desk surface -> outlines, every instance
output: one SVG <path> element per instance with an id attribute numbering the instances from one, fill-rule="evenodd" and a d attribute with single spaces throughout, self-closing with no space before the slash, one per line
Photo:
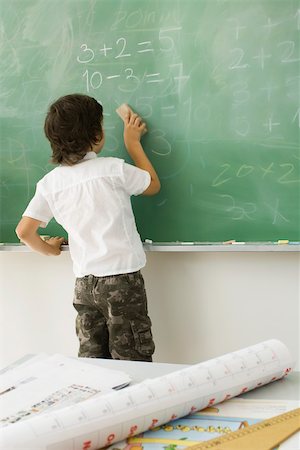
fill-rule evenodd
<path id="1" fill-rule="evenodd" d="M 85 360 L 92 364 L 98 365 L 110 369 L 122 370 L 132 377 L 132 384 L 138 383 L 148 378 L 152 378 L 160 376 L 188 367 L 188 365 L 179 364 L 153 363 L 130 361 L 86 358 Z M 241 398 L 254 399 L 283 400 L 296 400 L 300 401 L 300 372 L 292 372 L 287 377 L 264 386 L 247 393 L 240 396 Z"/>

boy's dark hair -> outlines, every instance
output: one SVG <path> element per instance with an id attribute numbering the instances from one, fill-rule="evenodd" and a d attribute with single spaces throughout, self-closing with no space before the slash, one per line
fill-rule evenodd
<path id="1" fill-rule="evenodd" d="M 46 136 L 50 142 L 52 150 L 52 157 L 51 162 L 58 164 L 73 165 L 82 160 L 86 153 L 92 149 L 92 145 L 97 144 L 103 137 L 102 123 L 103 117 L 103 108 L 94 98 L 81 94 L 72 94 L 61 97 L 51 105 L 48 112 L 45 120 L 44 129 Z"/>

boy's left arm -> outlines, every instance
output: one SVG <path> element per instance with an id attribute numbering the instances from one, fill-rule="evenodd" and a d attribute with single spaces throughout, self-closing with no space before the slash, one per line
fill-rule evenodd
<path id="1" fill-rule="evenodd" d="M 48 241 L 43 241 L 37 232 L 38 229 L 42 222 L 38 220 L 29 217 L 23 216 L 16 228 L 16 233 L 20 240 L 33 250 L 44 255 L 50 256 L 51 255 L 60 255 L 61 251 L 61 246 L 64 241 L 64 237 L 51 237 Z"/>

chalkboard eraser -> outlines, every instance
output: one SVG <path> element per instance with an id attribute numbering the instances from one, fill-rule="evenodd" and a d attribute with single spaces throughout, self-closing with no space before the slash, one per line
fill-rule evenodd
<path id="1" fill-rule="evenodd" d="M 122 103 L 116 110 L 117 114 L 120 116 L 123 121 L 124 123 L 125 121 L 127 116 L 135 113 L 134 112 L 126 103 Z M 147 134 L 147 128 L 145 127 L 142 132 L 142 134 L 143 136 L 146 132 Z"/>
<path id="2" fill-rule="evenodd" d="M 117 113 L 124 122 L 127 115 L 132 113 L 133 112 L 129 106 L 125 103 L 124 103 L 120 105 L 116 110 Z"/>

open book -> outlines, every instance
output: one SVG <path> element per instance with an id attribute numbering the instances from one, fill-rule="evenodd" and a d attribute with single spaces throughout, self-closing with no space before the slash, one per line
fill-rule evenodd
<path id="1" fill-rule="evenodd" d="M 20 422 L 7 425 L 0 429 L 0 449 L 38 450 L 92 450 L 108 446 L 123 439 L 154 428 L 167 422 L 230 399 L 238 395 L 284 377 L 291 371 L 292 361 L 289 351 L 284 344 L 277 340 L 269 340 L 253 346 L 209 360 L 157 378 L 147 379 L 141 383 L 129 386 L 119 391 L 109 391 L 64 408 L 47 412 Z"/>

